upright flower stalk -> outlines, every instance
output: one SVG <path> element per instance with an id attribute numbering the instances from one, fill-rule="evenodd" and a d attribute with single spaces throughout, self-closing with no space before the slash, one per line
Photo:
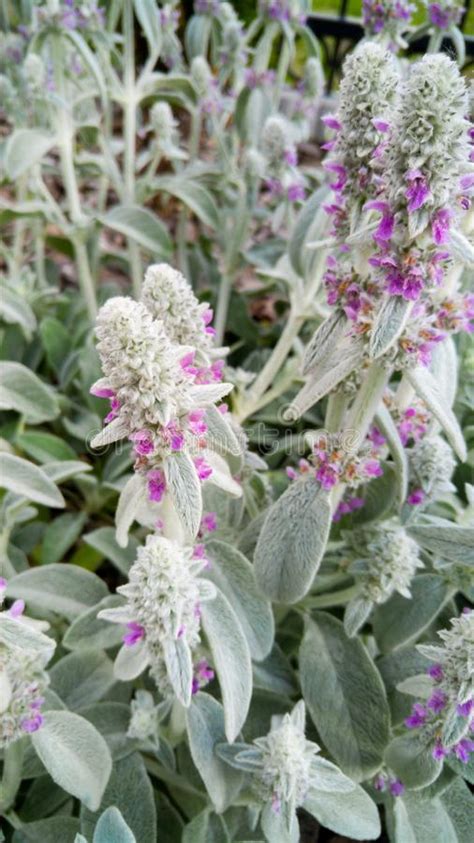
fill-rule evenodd
<path id="1" fill-rule="evenodd" d="M 111 409 L 105 420 L 107 427 L 93 439 L 93 446 L 98 447 L 126 438 L 131 442 L 135 456 L 135 476 L 130 479 L 138 500 L 141 496 L 159 505 L 169 489 L 173 506 L 178 507 L 185 529 L 193 536 L 197 534 L 202 512 L 200 483 L 208 479 L 239 496 L 240 488 L 230 475 L 226 462 L 216 451 L 225 439 L 239 450 L 232 430 L 225 417 L 226 405 L 215 406 L 232 388 L 231 384 L 222 383 L 223 361 L 219 356 L 221 352 L 213 346 L 212 312 L 207 304 L 200 305 L 183 276 L 168 265 L 161 264 L 148 268 L 141 303 L 122 297 L 109 299 L 100 311 L 97 323 L 98 348 L 104 375 L 91 389 L 94 395 L 110 399 Z M 176 472 L 186 472 L 186 496 L 193 499 L 193 515 L 189 516 L 189 507 L 181 498 L 176 483 Z M 213 429 L 213 440 L 209 430 L 210 423 Z"/>

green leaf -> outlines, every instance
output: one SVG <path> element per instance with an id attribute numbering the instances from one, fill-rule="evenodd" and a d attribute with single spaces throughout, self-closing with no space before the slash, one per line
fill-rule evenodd
<path id="1" fill-rule="evenodd" d="M 67 460 L 63 461 L 55 461 L 42 465 L 42 471 L 52 480 L 57 483 L 61 483 L 78 475 L 92 470 L 92 466 L 85 462 L 78 460 Z"/>
<path id="2" fill-rule="evenodd" d="M 359 639 L 349 639 L 344 632 L 343 624 L 329 614 L 317 612 L 314 616 L 316 622 L 308 620 L 300 651 L 300 672 L 303 695 L 311 716 L 325 745 L 343 771 L 351 778 L 360 781 L 373 775 L 380 767 L 384 751 L 389 739 L 389 711 L 383 682 L 373 662 Z"/>
<path id="3" fill-rule="evenodd" d="M 50 651 L 51 655 L 55 647 L 55 641 L 36 629 L 8 615 L 8 613 L 3 613 L 0 628 L 0 642 L 11 647 L 18 647 L 30 650 L 35 653 L 44 653 Z"/>
<path id="4" fill-rule="evenodd" d="M 157 818 L 152 786 L 148 777 L 143 760 L 139 754 L 134 753 L 124 758 L 116 761 L 101 803 L 101 808 L 105 809 L 111 805 L 119 806 L 123 817 L 125 821 L 135 836 L 138 843 L 156 843 L 160 839 L 157 832 Z M 100 815 L 83 808 L 81 812 L 81 830 L 87 838 L 91 838 Z"/>
<path id="5" fill-rule="evenodd" d="M 26 171 L 31 168 L 43 158 L 55 144 L 55 138 L 39 129 L 18 129 L 9 136 L 6 144 L 4 160 L 4 165 L 7 175 L 11 181 L 14 181 Z"/>
<path id="6" fill-rule="evenodd" d="M 15 598 L 22 598 L 28 603 L 41 609 L 54 612 L 71 620 L 88 608 L 95 605 L 104 597 L 108 595 L 107 585 L 93 573 L 75 566 L 59 564 L 52 564 L 37 568 L 32 568 L 17 575 L 9 580 L 7 590 L 7 596 Z"/>
<path id="7" fill-rule="evenodd" d="M 229 837 L 224 820 L 219 816 L 211 812 L 207 808 L 195 816 L 189 824 L 187 824 L 182 833 L 181 843 L 230 843 L 231 838 Z"/>
<path id="8" fill-rule="evenodd" d="M 94 649 L 83 649 L 68 654 L 55 663 L 50 672 L 51 688 L 65 704 L 69 709 L 78 709 L 101 699 L 114 684 L 113 667 L 112 662 L 103 651 Z"/>
<path id="9" fill-rule="evenodd" d="M 112 760 L 106 743 L 100 734 L 88 721 L 76 714 L 66 711 L 45 711 L 42 728 L 30 736 L 38 755 L 54 781 L 66 791 L 79 799 L 92 810 L 96 810 L 99 806 L 112 769 Z"/>
<path id="10" fill-rule="evenodd" d="M 130 707 L 122 703 L 104 700 L 80 709 L 78 713 L 92 724 L 104 738 L 109 747 L 114 762 L 131 754 L 137 747 L 137 741 L 127 738 L 127 732 L 130 721 Z"/>
<path id="11" fill-rule="evenodd" d="M 36 319 L 35 315 L 27 301 L 25 300 L 11 288 L 5 285 L 2 285 L 0 296 L 0 319 L 9 324 L 16 324 L 20 326 L 26 338 L 30 339 L 36 328 Z"/>
<path id="12" fill-rule="evenodd" d="M 202 505 L 201 484 L 194 465 L 190 457 L 185 452 L 176 452 L 165 459 L 163 466 L 166 480 L 166 484 L 181 522 L 191 539 L 197 535 L 202 517 Z"/>
<path id="13" fill-rule="evenodd" d="M 425 403 L 443 429 L 449 442 L 461 461 L 465 461 L 467 457 L 466 446 L 460 426 L 453 412 L 447 404 L 435 378 L 425 366 L 406 370 L 406 376 L 417 394 Z"/>
<path id="14" fill-rule="evenodd" d="M 95 830 L 93 839 L 93 843 L 136 843 L 136 839 L 123 818 L 119 810 L 114 806 L 110 806 L 100 817 Z"/>
<path id="15" fill-rule="evenodd" d="M 474 798 L 468 787 L 461 779 L 457 778 L 439 797 L 441 804 L 448 815 L 457 835 L 457 843 L 471 843 L 472 839 L 472 830 L 474 818 Z"/>
<path id="16" fill-rule="evenodd" d="M 433 758 L 432 753 L 434 741 L 428 739 L 420 734 L 411 732 L 393 739 L 387 748 L 385 755 L 385 762 L 393 772 L 403 783 L 409 789 L 423 788 L 435 781 L 442 770 L 443 762 Z"/>
<path id="17" fill-rule="evenodd" d="M 28 454 L 28 456 L 40 463 L 47 463 L 53 461 L 64 461 L 76 459 L 76 453 L 66 441 L 53 434 L 40 431 L 25 431 L 24 433 L 18 434 L 15 441 L 17 446 Z M 85 462 L 86 470 L 88 467 Z"/>
<path id="18" fill-rule="evenodd" d="M 60 843 L 75 843 L 77 834 L 79 830 L 79 821 L 75 818 L 62 815 L 50 817 L 33 822 L 24 824 L 13 834 L 12 843 Z"/>
<path id="19" fill-rule="evenodd" d="M 8 490 L 31 501 L 55 508 L 63 508 L 65 504 L 64 498 L 56 486 L 41 469 L 28 461 L 6 452 L 0 454 L 0 487 Z"/>
<path id="20" fill-rule="evenodd" d="M 328 496 L 315 480 L 305 480 L 294 481 L 271 508 L 265 521 L 257 543 L 254 559 L 256 579 L 263 592 L 274 601 L 285 603 L 294 603 L 303 597 L 311 586 L 324 553 L 331 523 L 331 509 Z"/>
<path id="21" fill-rule="evenodd" d="M 155 0 L 133 0 L 134 11 L 146 37 L 148 44 L 149 50 L 152 55 L 159 53 L 162 41 L 162 36 L 159 16 Z"/>
<path id="22" fill-rule="evenodd" d="M 298 275 L 305 276 L 309 261 L 313 260 L 310 250 L 306 249 L 306 244 L 312 240 L 317 240 L 322 237 L 327 220 L 327 216 L 322 206 L 328 195 L 328 189 L 326 185 L 314 191 L 309 198 L 303 205 L 296 219 L 291 235 L 289 246 L 289 256 L 293 269 Z"/>
<path id="23" fill-rule="evenodd" d="M 69 650 L 74 650 L 88 648 L 106 649 L 120 644 L 123 636 L 123 630 L 120 626 L 98 618 L 98 614 L 102 609 L 115 608 L 123 604 L 123 598 L 118 594 L 107 596 L 96 605 L 86 610 L 75 619 L 67 630 L 62 643 Z"/>
<path id="24" fill-rule="evenodd" d="M 465 565 L 474 565 L 474 528 L 460 526 L 441 519 L 430 519 L 426 518 L 423 523 L 416 524 L 406 527 L 409 533 L 421 546 L 426 548 L 442 558 Z"/>
<path id="25" fill-rule="evenodd" d="M 116 540 L 114 527 L 101 527 L 83 536 L 84 542 L 102 554 L 106 560 L 110 561 L 119 571 L 126 576 L 136 557 L 136 553 L 139 542 L 133 536 L 129 536 L 128 544 L 126 548 L 120 547 Z"/>
<path id="26" fill-rule="evenodd" d="M 242 775 L 228 765 L 218 757 L 215 751 L 216 745 L 225 741 L 224 712 L 222 705 L 216 700 L 207 694 L 201 692 L 195 697 L 186 713 L 186 719 L 190 749 L 193 760 L 206 786 L 207 791 L 217 811 L 221 813 L 232 803 L 240 789 L 243 779 Z"/>
<path id="27" fill-rule="evenodd" d="M 410 586 L 412 597 L 408 599 L 396 593 L 384 604 L 375 610 L 373 616 L 373 624 L 375 636 L 380 649 L 385 653 L 416 640 L 421 634 L 432 622 L 439 613 L 449 598 L 449 589 L 445 579 L 435 574 L 421 574 L 414 577 Z"/>
<path id="28" fill-rule="evenodd" d="M 380 818 L 375 804 L 365 791 L 358 785 L 354 790 L 346 793 L 323 793 L 312 789 L 306 798 L 303 807 L 318 820 L 320 824 L 339 834 L 344 835 L 356 840 L 366 840 L 379 839 L 381 832 Z"/>
<path id="29" fill-rule="evenodd" d="M 387 407 L 381 401 L 375 417 L 376 424 L 386 439 L 396 470 L 397 505 L 399 509 L 405 500 L 407 494 L 409 470 L 407 454 L 399 435 L 398 430 Z"/>
<path id="30" fill-rule="evenodd" d="M 29 369 L 21 363 L 9 361 L 0 361 L 0 410 L 13 410 L 23 415 L 28 423 L 35 424 L 56 418 L 59 413 L 59 406 L 56 397 L 51 389 L 47 386 Z"/>
<path id="31" fill-rule="evenodd" d="M 59 373 L 65 361 L 71 350 L 71 335 L 62 322 L 52 317 L 48 316 L 41 321 L 39 328 L 41 338 L 48 362 L 55 372 Z"/>
<path id="32" fill-rule="evenodd" d="M 405 794 L 402 799 L 405 810 L 405 824 L 401 826 L 407 833 L 407 828 L 411 830 L 411 837 L 402 837 L 398 835 L 395 839 L 395 843 L 420 843 L 425 840 L 431 843 L 461 843 L 457 836 L 455 829 L 448 814 L 439 798 L 429 799 L 415 792 Z"/>
<path id="33" fill-rule="evenodd" d="M 239 550 L 224 542 L 213 539 L 206 543 L 206 553 L 212 563 L 211 567 L 207 575 L 219 588 L 226 597 L 234 610 L 247 640 L 252 658 L 260 661 L 268 655 L 272 647 L 274 632 L 274 622 L 270 603 L 260 594 L 256 584 L 252 565 Z"/>
<path id="34" fill-rule="evenodd" d="M 246 719 L 252 692 L 252 677 L 250 653 L 246 639 L 233 609 L 224 596 L 218 591 L 214 599 L 204 602 L 202 606 L 202 623 L 213 657 L 213 661 L 219 681 L 224 706 L 226 738 L 230 743 L 237 737 Z"/>
<path id="35" fill-rule="evenodd" d="M 167 258 L 171 257 L 172 251 L 172 244 L 167 230 L 161 221 L 151 211 L 131 204 L 130 206 L 116 206 L 100 219 L 104 225 L 118 232 L 135 241 L 152 255 Z"/>
<path id="36" fill-rule="evenodd" d="M 42 564 L 49 564 L 57 562 L 63 558 L 63 557 L 76 541 L 80 534 L 87 517 L 86 513 L 64 513 L 53 520 L 48 524 L 44 533 L 41 551 L 41 558 Z"/>
<path id="37" fill-rule="evenodd" d="M 212 196 L 199 182 L 191 180 L 190 176 L 183 174 L 182 176 L 170 177 L 160 177 L 155 184 L 160 189 L 178 198 L 205 224 L 215 229 L 219 228 L 220 220 L 219 210 Z"/>

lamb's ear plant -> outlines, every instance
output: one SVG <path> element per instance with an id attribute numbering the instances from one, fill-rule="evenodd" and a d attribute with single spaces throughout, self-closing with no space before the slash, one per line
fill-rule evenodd
<path id="1" fill-rule="evenodd" d="M 311 823 L 354 840 L 386 839 L 393 843 L 470 843 L 472 831 L 474 676 L 474 537 L 472 341 L 473 192 L 472 133 L 466 84 L 453 60 L 436 54 L 441 30 L 448 31 L 462 60 L 455 5 L 430 4 L 431 54 L 408 64 L 394 55 L 406 45 L 410 5 L 363 3 L 368 37 L 347 58 L 333 111 L 323 114 L 325 166 L 298 160 L 321 112 L 324 81 L 317 42 L 305 24 L 305 2 L 260 2 L 254 21 L 244 28 L 231 4 L 198 0 L 181 39 L 180 6 L 145 0 L 106 3 L 51 0 L 18 10 L 22 28 L 2 39 L 1 87 L 7 101 L 11 132 L 2 149 L 5 284 L 0 305 L 2 344 L 0 367 L 0 796 L 1 834 L 8 843 L 297 842 Z"/>

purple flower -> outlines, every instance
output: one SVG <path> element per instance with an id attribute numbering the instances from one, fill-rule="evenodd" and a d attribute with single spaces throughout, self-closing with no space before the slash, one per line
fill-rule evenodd
<path id="1" fill-rule="evenodd" d="M 456 756 L 462 763 L 467 764 L 469 760 L 470 753 L 474 752 L 474 741 L 467 739 L 462 739 L 454 748 L 454 752 Z"/>
<path id="2" fill-rule="evenodd" d="M 287 189 L 287 199 L 291 202 L 301 201 L 305 199 L 305 190 L 302 184 L 295 183 L 290 185 Z"/>
<path id="3" fill-rule="evenodd" d="M 433 748 L 432 753 L 432 757 L 436 760 L 443 760 L 446 755 L 448 754 L 447 751 L 443 746 L 440 740 L 437 740 Z"/>
<path id="4" fill-rule="evenodd" d="M 19 599 L 14 602 L 10 608 L 8 613 L 12 618 L 16 618 L 21 617 L 24 611 L 25 607 L 25 602 L 23 599 Z"/>
<path id="5" fill-rule="evenodd" d="M 335 486 L 339 478 L 339 474 L 335 467 L 324 463 L 316 470 L 316 479 L 320 482 L 323 489 L 325 490 L 329 490 Z"/>
<path id="6" fill-rule="evenodd" d="M 406 175 L 406 180 L 410 183 L 405 193 L 405 196 L 408 201 L 407 209 L 409 213 L 419 210 L 426 202 L 431 193 L 426 178 L 420 170 L 411 170 Z"/>
<path id="7" fill-rule="evenodd" d="M 42 725 L 44 720 L 43 715 L 37 710 L 32 717 L 26 718 L 22 720 L 21 725 L 22 730 L 27 733 L 33 733 L 37 731 Z"/>
<path id="8" fill-rule="evenodd" d="M 203 516 L 201 523 L 201 530 L 204 530 L 208 532 L 213 532 L 217 530 L 217 517 L 215 512 L 210 512 Z"/>
<path id="9" fill-rule="evenodd" d="M 435 713 L 439 713 L 445 708 L 447 700 L 446 699 L 446 695 L 441 690 L 437 689 L 428 700 L 426 705 L 430 709 Z"/>
<path id="10" fill-rule="evenodd" d="M 371 458 L 365 461 L 363 467 L 364 473 L 369 477 L 377 477 L 382 476 L 383 472 L 382 468 L 380 464 L 379 460 Z"/>
<path id="11" fill-rule="evenodd" d="M 436 681 L 438 682 L 442 680 L 444 675 L 442 667 L 440 664 L 432 664 L 427 670 L 427 674 Z"/>
<path id="12" fill-rule="evenodd" d="M 287 164 L 291 166 L 297 166 L 297 154 L 295 149 L 292 147 L 285 150 L 284 154 L 284 158 Z"/>
<path id="13" fill-rule="evenodd" d="M 414 506 L 419 505 L 423 503 L 425 499 L 425 494 L 422 489 L 415 489 L 408 495 L 407 499 L 407 503 Z"/>
<path id="14" fill-rule="evenodd" d="M 405 723 L 406 727 L 410 729 L 414 729 L 419 728 L 425 724 L 427 716 L 427 712 L 425 708 L 419 703 L 415 703 L 412 708 L 412 712 L 409 717 L 405 718 Z"/>
<path id="15" fill-rule="evenodd" d="M 391 793 L 394 797 L 398 797 L 402 795 L 405 791 L 405 787 L 399 779 L 395 779 L 390 782 L 389 788 Z"/>
<path id="16" fill-rule="evenodd" d="M 339 120 L 335 115 L 331 114 L 325 114 L 321 119 L 324 125 L 334 130 L 339 131 L 342 127 L 342 126 Z"/>
<path id="17" fill-rule="evenodd" d="M 122 639 L 125 646 L 130 647 L 134 645 L 139 641 L 144 638 L 145 634 L 145 629 L 139 624 L 133 621 L 126 624 L 126 627 L 129 631 L 124 635 Z"/>
<path id="18" fill-rule="evenodd" d="M 96 397 L 107 398 L 112 398 L 115 396 L 115 392 L 112 389 L 104 387 L 100 387 L 93 385 L 90 389 L 90 393 Z"/>
<path id="19" fill-rule="evenodd" d="M 147 430 L 141 430 L 130 435 L 129 439 L 134 443 L 134 451 L 141 456 L 146 456 L 153 452 L 154 448 L 152 436 L 151 432 Z"/>
<path id="20" fill-rule="evenodd" d="M 449 28 L 451 24 L 459 23 L 460 18 L 462 14 L 462 10 L 460 8 L 452 9 L 443 9 L 439 3 L 431 3 L 428 7 L 428 11 L 430 22 L 432 24 L 440 29 L 445 30 Z"/>
<path id="21" fill-rule="evenodd" d="M 206 659 L 203 659 L 194 666 L 194 674 L 192 684 L 192 694 L 194 695 L 211 681 L 214 677 L 214 672 L 208 663 Z"/>
<path id="22" fill-rule="evenodd" d="M 166 489 L 166 482 L 164 474 L 160 469 L 155 469 L 157 470 L 150 471 L 147 476 L 148 482 L 148 492 L 149 500 L 156 502 L 160 502 L 162 499 Z"/>
<path id="23" fill-rule="evenodd" d="M 203 481 L 210 477 L 212 475 L 213 471 L 212 467 L 209 465 L 203 457 L 197 457 L 193 460 L 200 480 Z"/>
<path id="24" fill-rule="evenodd" d="M 375 425 L 372 426 L 369 431 L 368 438 L 373 444 L 373 445 L 378 447 L 382 446 L 386 443 L 386 439 Z"/>
<path id="25" fill-rule="evenodd" d="M 449 239 L 449 232 L 451 217 L 451 212 L 447 209 L 439 209 L 432 219 L 431 225 L 432 227 L 432 233 L 434 242 L 438 245 L 445 244 Z"/>
<path id="26" fill-rule="evenodd" d="M 458 705 L 456 711 L 457 709 L 457 714 L 463 717 L 469 717 L 474 710 L 474 699 L 470 699 L 464 703 Z"/>
<path id="27" fill-rule="evenodd" d="M 330 187 L 336 192 L 341 191 L 344 187 L 346 183 L 347 179 L 347 172 L 345 166 L 336 162 L 329 161 L 324 163 L 324 167 L 327 171 L 335 173 L 338 177 L 337 182 L 330 183 Z"/>
<path id="28" fill-rule="evenodd" d="M 387 202 L 376 200 L 372 200 L 365 204 L 364 209 L 369 210 L 375 210 L 382 213 L 382 218 L 378 227 L 374 235 L 374 239 L 378 242 L 384 243 L 392 238 L 395 220 Z"/>
<path id="29" fill-rule="evenodd" d="M 371 121 L 376 129 L 381 132 L 384 133 L 388 131 L 390 127 L 390 124 L 385 120 L 379 118 L 375 118 Z"/>

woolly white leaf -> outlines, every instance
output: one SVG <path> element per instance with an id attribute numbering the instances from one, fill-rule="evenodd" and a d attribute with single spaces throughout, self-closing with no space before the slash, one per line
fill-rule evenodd
<path id="1" fill-rule="evenodd" d="M 91 810 L 97 810 L 99 806 L 112 769 L 112 761 L 108 747 L 102 736 L 88 721 L 76 714 L 66 711 L 45 711 L 42 728 L 31 736 L 34 747 L 41 760 L 54 781 L 69 793 L 78 798 Z"/>
<path id="2" fill-rule="evenodd" d="M 465 462 L 467 455 L 466 446 L 460 426 L 454 414 L 444 400 L 437 383 L 432 374 L 424 367 L 407 370 L 407 377 L 419 396 L 426 404 L 436 418 L 443 429 L 450 443 L 461 461 Z"/>
<path id="3" fill-rule="evenodd" d="M 377 313 L 371 332 L 369 347 L 369 352 L 372 358 L 376 359 L 389 350 L 396 341 L 404 329 L 413 307 L 413 303 L 404 299 L 400 296 L 388 296 L 384 301 Z"/>
<path id="4" fill-rule="evenodd" d="M 146 496 L 146 478 L 139 474 L 133 474 L 126 483 L 121 492 L 117 506 L 115 518 L 117 543 L 121 548 L 125 548 L 128 543 L 128 536 L 130 528 Z"/>
<path id="5" fill-rule="evenodd" d="M 225 733 L 228 741 L 233 742 L 244 724 L 250 703 L 252 691 L 252 678 L 250 653 L 246 639 L 234 611 L 223 594 L 218 591 L 215 599 L 202 605 L 202 623 L 212 654 L 212 659 L 219 681 L 224 706 L 225 722 Z"/>
<path id="6" fill-rule="evenodd" d="M 164 470 L 167 488 L 170 494 L 179 517 L 190 538 L 196 536 L 200 525 L 202 514 L 202 506 L 201 485 L 194 465 L 190 457 L 185 452 L 179 452 L 166 458 L 164 462 Z"/>
<path id="7" fill-rule="evenodd" d="M 224 711 L 222 705 L 212 697 L 204 693 L 199 693 L 193 700 L 186 714 L 189 743 L 192 758 L 205 784 L 216 810 L 220 813 L 230 805 L 240 789 L 243 778 L 237 771 L 231 769 L 216 753 L 216 745 L 225 740 L 224 717 Z"/>
<path id="8" fill-rule="evenodd" d="M 293 483 L 270 509 L 260 534 L 255 551 L 254 562 L 257 581 L 265 594 L 273 600 L 283 603 L 293 603 L 302 598 L 308 591 L 316 574 L 325 549 L 331 523 L 331 509 L 328 496 L 316 481 L 303 479 Z"/>
<path id="9" fill-rule="evenodd" d="M 193 672 L 191 652 L 189 646 L 185 640 L 181 638 L 173 640 L 168 640 L 163 643 L 163 651 L 169 679 L 178 700 L 186 707 L 190 706 L 191 699 Z"/>

